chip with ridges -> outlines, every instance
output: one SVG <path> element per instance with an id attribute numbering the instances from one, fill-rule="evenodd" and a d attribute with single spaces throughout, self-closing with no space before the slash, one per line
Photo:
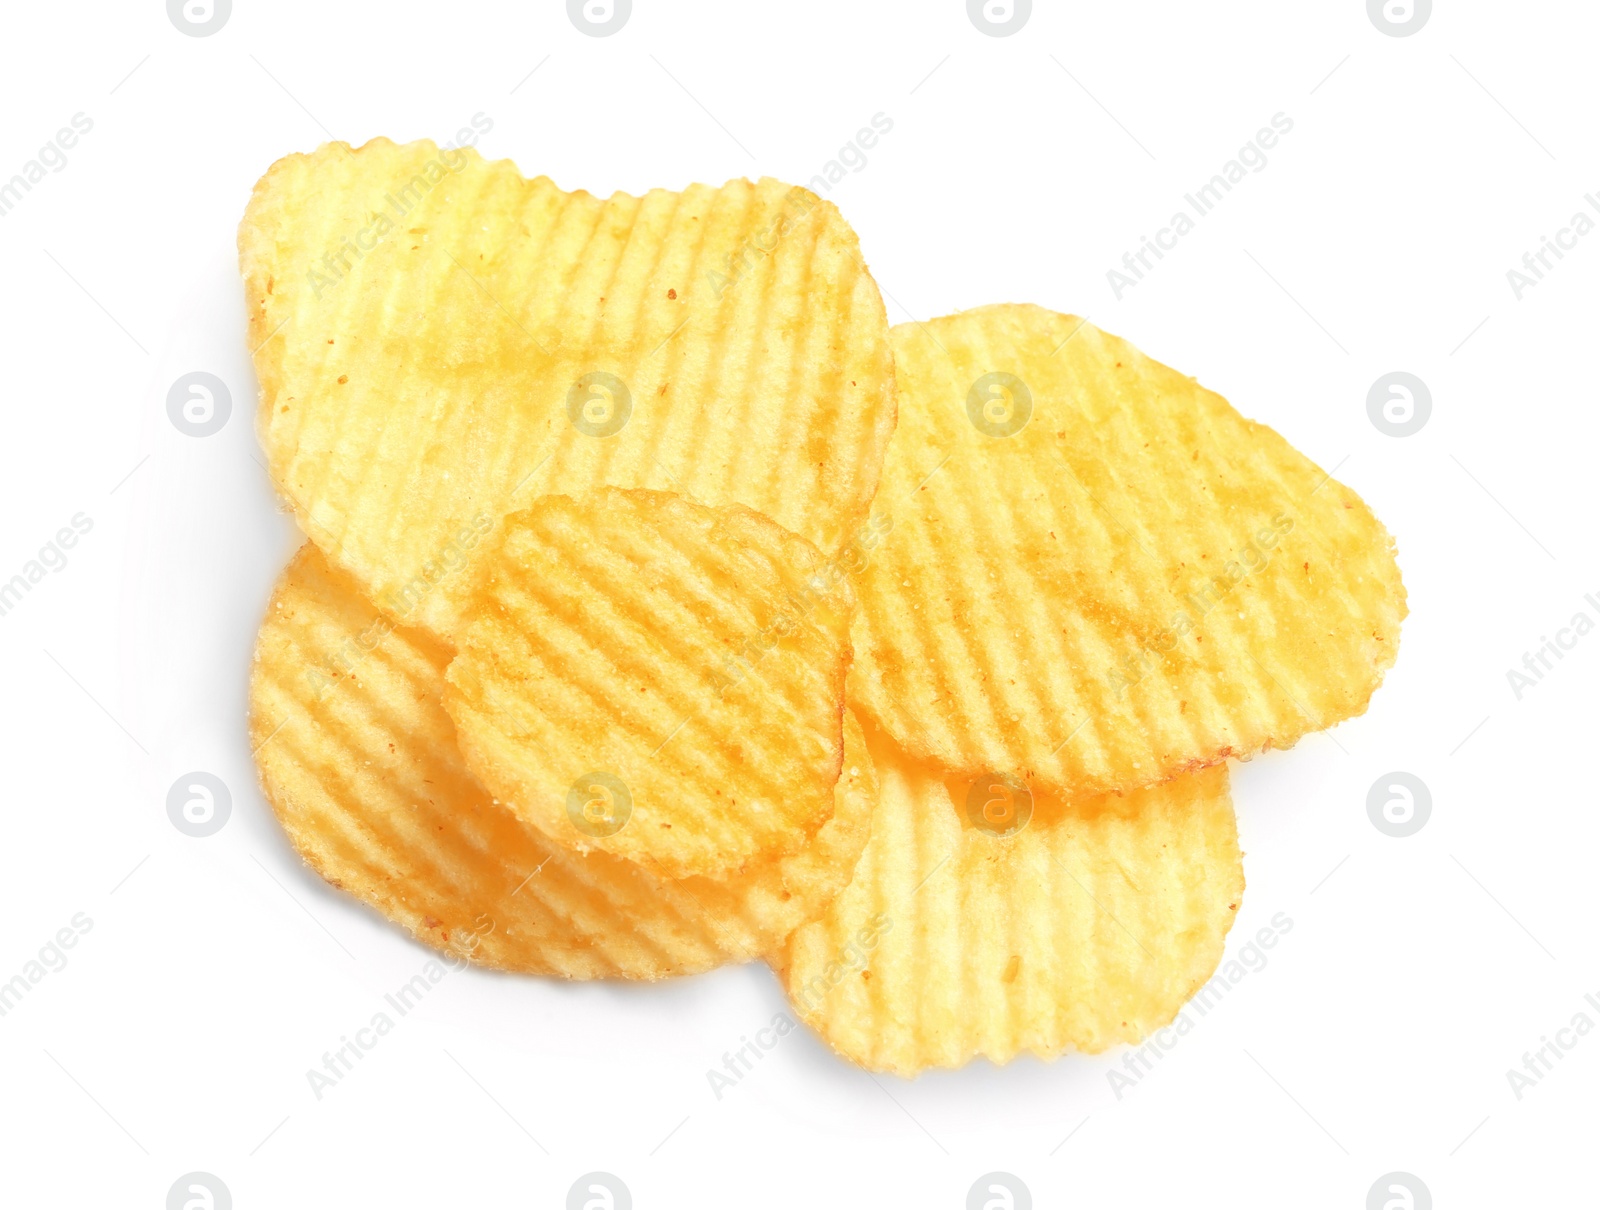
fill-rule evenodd
<path id="1" fill-rule="evenodd" d="M 818 920 L 797 930 L 772 961 L 798 1014 L 840 1055 L 865 1068 L 908 1076 L 932 1067 L 957 1067 L 979 1056 L 1002 1064 L 1023 1051 L 1048 1059 L 1070 1049 L 1091 1053 L 1140 1039 L 1169 1022 L 1218 966 L 1245 884 L 1225 765 L 1125 795 L 1069 802 L 1031 794 L 1021 783 L 986 777 L 974 784 L 949 780 L 942 771 L 908 757 L 880 734 L 868 732 L 880 788 L 871 837 L 848 887 Z"/>
<path id="2" fill-rule="evenodd" d="M 853 595 L 845 578 L 827 579 L 827 562 L 808 542 L 743 507 L 712 509 L 669 493 L 609 488 L 580 497 L 550 496 L 506 518 L 453 641 L 459 653 L 448 669 L 445 706 L 455 721 L 462 754 L 482 782 L 530 823 L 571 848 L 613 852 L 670 877 L 720 873 L 798 848 L 831 813 L 838 768 Z"/>
<path id="3" fill-rule="evenodd" d="M 499 518 L 547 493 L 578 493 L 604 484 L 671 490 L 710 504 L 745 503 L 831 552 L 864 520 L 894 421 L 894 374 L 882 298 L 861 260 L 856 236 L 830 201 L 771 179 L 600 198 L 521 176 L 511 161 L 485 161 L 474 151 L 376 139 L 355 150 L 340 142 L 278 161 L 256 186 L 238 237 L 260 394 L 258 429 L 273 479 L 306 533 L 394 619 L 442 632 L 454 617 L 461 574 Z"/>
<path id="4" fill-rule="evenodd" d="M 582 979 L 608 977 L 647 979 L 692 973 L 767 954 L 797 926 L 816 916 L 846 882 L 867 838 L 876 791 L 873 771 L 856 718 L 846 715 L 845 760 L 832 817 L 799 852 L 728 879 L 665 880 L 606 854 L 581 855 L 554 843 L 495 802 L 466 769 L 441 699 L 450 651 L 423 631 L 394 626 L 308 543 L 283 573 L 259 637 L 251 683 L 251 736 L 266 796 L 299 854 L 329 882 L 373 907 L 431 946 L 493 967 Z"/>
<path id="5" fill-rule="evenodd" d="M 959 772 L 997 771 L 1069 796 L 1119 791 L 1262 748 L 1288 746 L 1307 733 L 1362 712 L 1396 653 L 1406 603 L 1391 538 L 1362 501 L 1265 426 L 1245 420 L 1224 399 L 1082 320 L 1030 306 L 987 307 L 892 330 L 903 396 L 874 514 L 881 538 L 860 575 L 851 697 L 909 752 Z"/>

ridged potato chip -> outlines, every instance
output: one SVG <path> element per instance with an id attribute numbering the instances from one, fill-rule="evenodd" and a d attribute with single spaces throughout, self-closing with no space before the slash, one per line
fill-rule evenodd
<path id="1" fill-rule="evenodd" d="M 810 543 L 743 507 L 712 509 L 669 493 L 608 488 L 577 498 L 551 495 L 506 518 L 458 630 L 444 698 L 469 768 L 522 818 L 570 848 L 612 852 L 669 877 L 720 873 L 797 849 L 830 816 L 841 757 L 841 728 L 853 593 Z"/>
<path id="2" fill-rule="evenodd" d="M 865 517 L 895 417 L 894 371 L 882 298 L 861 261 L 856 236 L 830 201 L 771 179 L 601 199 L 522 177 L 510 161 L 486 162 L 474 151 L 377 139 L 355 150 L 340 142 L 278 161 L 257 185 L 240 228 L 239 246 L 260 395 L 258 428 L 273 479 L 305 532 L 394 619 L 444 632 L 454 616 L 464 569 L 502 516 L 542 496 L 612 485 L 671 490 L 709 504 L 745 503 L 831 553 Z"/>
<path id="3" fill-rule="evenodd" d="M 909 1076 L 932 1067 L 957 1067 L 979 1056 L 1001 1064 L 1024 1052 L 1051 1059 L 1069 1048 L 1090 1053 L 1140 1039 L 1168 1023 L 1217 968 L 1245 886 L 1225 766 L 1217 766 L 1123 796 L 1067 802 L 1034 795 L 1018 782 L 988 776 L 966 784 L 904 754 L 878 733 L 868 733 L 881 789 L 869 841 L 849 886 L 818 920 L 797 930 L 772 961 L 798 1014 L 840 1055 L 866 1068 Z"/>
<path id="4" fill-rule="evenodd" d="M 1242 418 L 1224 399 L 1082 320 L 1030 306 L 987 307 L 893 330 L 902 401 L 875 509 L 878 540 L 859 576 L 851 697 L 910 753 L 964 773 L 996 771 L 1072 796 L 1122 790 L 1296 739 L 1361 712 L 1395 657 L 1406 602 L 1390 536 L 1354 492 L 1330 478 L 1270 429 Z"/>
<path id="5" fill-rule="evenodd" d="M 466 769 L 441 700 L 450 650 L 421 630 L 396 627 L 309 543 L 283 573 L 259 637 L 251 685 L 251 735 L 266 795 L 299 854 L 328 881 L 373 907 L 431 946 L 490 966 L 581 979 L 608 977 L 647 979 L 691 973 L 764 955 L 825 906 L 848 879 L 869 832 L 876 781 L 855 716 L 846 715 L 844 764 L 832 817 L 801 851 L 727 880 L 665 880 L 606 854 L 581 855 L 551 841 L 493 801 Z"/>

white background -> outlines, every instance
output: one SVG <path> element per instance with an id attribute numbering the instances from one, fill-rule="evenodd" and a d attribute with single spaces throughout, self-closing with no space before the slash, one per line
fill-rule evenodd
<path id="1" fill-rule="evenodd" d="M 1014 1172 L 1041 1206 L 1362 1207 L 1381 1173 L 1415 1173 L 1441 1208 L 1594 1204 L 1599 1031 L 1518 1101 L 1505 1074 L 1600 994 L 1594 764 L 1600 635 L 1589 636 L 1519 702 L 1505 673 L 1600 593 L 1595 514 L 1597 232 L 1518 301 L 1505 274 L 1600 191 L 1592 69 L 1600 16 L 1591 5 L 1450 0 L 1412 37 L 1380 34 L 1360 1 L 1121 4 L 1043 1 L 1014 37 L 985 37 L 956 0 L 641 0 L 615 37 L 581 35 L 558 0 L 357 3 L 237 0 L 226 28 L 206 39 L 180 35 L 158 0 L 6 6 L 0 86 L 0 181 L 81 111 L 94 129 L 0 224 L 0 349 L 6 386 L 0 456 L 0 579 L 8 579 L 80 511 L 94 528 L 0 623 L 5 825 L 0 854 L 0 981 L 11 977 L 78 912 L 94 926 L 0 1023 L 0 1123 L 7 1204 L 160 1207 L 180 1173 L 216 1173 L 241 1207 L 562 1206 L 574 1177 L 597 1168 L 620 1175 L 639 1206 L 961 1206 L 979 1173 Z M 276 157 L 334 138 L 449 138 L 480 111 L 494 121 L 483 152 L 596 194 L 768 174 L 806 182 L 880 111 L 894 129 L 830 195 L 856 227 L 895 323 L 995 301 L 1032 301 L 1087 316 L 1223 393 L 1357 489 L 1396 535 L 1411 606 L 1398 663 L 1364 717 L 1235 771 L 1249 886 L 1229 953 L 1279 911 L 1294 928 L 1229 998 L 1120 1101 L 1106 1080 L 1121 1054 L 875 1080 L 795 1032 L 719 1102 L 704 1073 L 784 1006 L 775 979 L 759 964 L 662 986 L 572 986 L 476 972 L 454 974 L 319 1103 L 304 1075 L 425 963 L 426 951 L 301 869 L 257 791 L 243 727 L 249 649 L 272 580 L 298 541 L 261 468 L 233 235 L 252 183 Z M 1269 158 L 1120 302 L 1105 275 L 1279 111 L 1295 124 Z M 197 768 L 232 787 L 233 815 L 219 835 L 196 841 L 167 822 L 166 788 Z M 1412 771 L 1432 789 L 1433 816 L 1415 837 L 1385 837 L 1366 817 L 1368 787 L 1391 770 Z M 215 437 L 185 437 L 165 417 L 167 387 L 193 369 L 230 384 L 234 415 Z M 1389 438 L 1367 419 L 1368 386 L 1398 368 L 1429 384 L 1434 413 L 1417 436 Z"/>

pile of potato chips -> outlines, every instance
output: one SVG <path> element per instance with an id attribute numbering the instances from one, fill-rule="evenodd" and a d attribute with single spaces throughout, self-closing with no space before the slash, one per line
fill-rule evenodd
<path id="1" fill-rule="evenodd" d="M 1134 1042 L 1168 1022 L 1216 968 L 1245 884 L 1225 764 L 1360 713 L 1395 657 L 1405 602 L 1391 538 L 1358 497 L 1226 401 L 1084 321 L 1026 305 L 992 306 L 891 329 L 853 232 L 830 202 L 772 179 L 600 200 L 463 151 L 381 140 L 284 158 L 258 184 L 239 233 L 265 450 L 274 482 L 309 539 L 282 575 L 257 642 L 250 727 L 264 789 L 292 842 L 312 868 L 431 945 L 497 968 L 573 978 L 654 979 L 762 957 L 779 973 L 798 1015 L 852 1062 L 895 1073 Z"/>

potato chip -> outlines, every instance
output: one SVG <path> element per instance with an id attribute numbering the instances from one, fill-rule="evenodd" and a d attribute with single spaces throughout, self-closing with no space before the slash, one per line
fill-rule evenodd
<path id="1" fill-rule="evenodd" d="M 909 1076 L 931 1067 L 957 1067 L 980 1055 L 1000 1064 L 1025 1051 L 1049 1059 L 1069 1048 L 1094 1053 L 1120 1042 L 1134 1042 L 1168 1023 L 1217 967 L 1245 885 L 1225 764 L 1122 796 L 1068 802 L 1035 795 L 1019 781 L 992 776 L 962 783 L 896 749 L 883 735 L 868 731 L 881 789 L 869 841 L 849 886 L 818 920 L 796 931 L 773 962 L 799 1015 L 839 1054 L 866 1068 Z"/>
<path id="2" fill-rule="evenodd" d="M 1286 747 L 1305 734 L 1361 712 L 1396 654 L 1405 601 L 1391 538 L 1361 500 L 1264 426 L 1245 420 L 1220 397 L 1081 320 L 1030 306 L 993 306 L 892 330 L 903 397 L 875 511 L 875 546 L 859 579 L 851 695 L 907 752 L 968 774 L 995 770 L 1070 796 L 1121 790 L 1267 747 Z"/>
<path id="3" fill-rule="evenodd" d="M 846 715 L 844 765 L 832 817 L 801 851 L 726 881 L 697 878 L 669 882 L 605 854 L 579 855 L 549 840 L 495 803 L 467 771 L 441 700 L 449 650 L 421 630 L 396 627 L 309 543 L 284 572 L 260 635 L 251 685 L 251 734 L 266 795 L 298 852 L 321 875 L 436 948 L 498 968 L 576 978 L 621 977 L 644 979 L 690 973 L 763 955 L 823 908 L 846 882 L 867 838 L 876 786 L 858 722 Z"/>
<path id="4" fill-rule="evenodd" d="M 607 488 L 578 499 L 552 495 L 509 517 L 454 639 L 460 652 L 448 669 L 445 702 L 468 765 L 488 788 L 531 824 L 570 848 L 612 852 L 671 878 L 736 870 L 749 861 L 796 850 L 829 816 L 842 755 L 841 728 L 853 595 L 844 577 L 826 580 L 826 563 L 812 545 L 744 508 L 711 509 L 668 493 Z"/>
<path id="5" fill-rule="evenodd" d="M 895 413 L 893 366 L 882 299 L 860 259 L 856 236 L 829 201 L 771 179 L 601 199 L 522 177 L 509 161 L 485 162 L 475 151 L 375 140 L 353 151 L 343 142 L 278 161 L 257 185 L 238 237 L 261 397 L 257 425 L 273 479 L 306 533 L 394 619 L 443 631 L 453 616 L 460 575 L 499 518 L 543 495 L 615 485 L 675 491 L 709 504 L 745 503 L 830 552 L 860 524 L 872 497 Z"/>

